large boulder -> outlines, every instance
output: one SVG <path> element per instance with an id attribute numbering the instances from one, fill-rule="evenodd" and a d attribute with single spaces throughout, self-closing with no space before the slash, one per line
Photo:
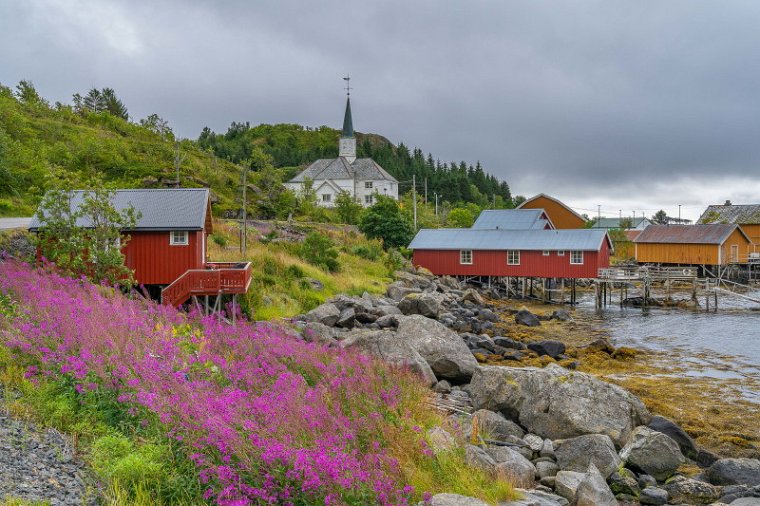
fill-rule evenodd
<path id="1" fill-rule="evenodd" d="M 356 319 L 356 310 L 352 307 L 347 307 L 341 311 L 338 319 L 335 324 L 336 326 L 349 329 L 353 327 L 355 323 Z"/>
<path id="2" fill-rule="evenodd" d="M 742 458 L 728 458 L 718 460 L 707 469 L 706 474 L 707 479 L 712 483 L 716 485 L 728 485 L 743 484 L 752 486 L 756 485 L 760 485 L 760 460 L 756 459 Z"/>
<path id="3" fill-rule="evenodd" d="M 555 476 L 555 492 L 572 503 L 575 501 L 575 497 L 578 487 L 585 477 L 585 473 L 573 471 L 564 471 L 560 470 Z"/>
<path id="4" fill-rule="evenodd" d="M 617 506 L 618 503 L 599 470 L 591 463 L 587 472 L 578 487 L 576 493 L 576 506 Z"/>
<path id="5" fill-rule="evenodd" d="M 506 419 L 502 414 L 487 410 L 482 409 L 475 412 L 472 416 L 478 420 L 478 429 L 482 436 L 487 439 L 491 439 L 499 441 L 504 441 L 510 436 L 514 436 L 519 438 L 523 437 L 525 433 L 520 426 L 511 421 Z"/>
<path id="6" fill-rule="evenodd" d="M 535 352 L 540 356 L 546 355 L 556 359 L 561 355 L 565 353 L 566 347 L 564 343 L 554 340 L 545 340 L 541 341 L 528 343 L 527 348 Z"/>
<path id="7" fill-rule="evenodd" d="M 460 302 L 470 302 L 476 305 L 481 306 L 485 305 L 485 301 L 479 293 L 475 290 L 470 288 L 466 290 L 460 298 Z"/>
<path id="8" fill-rule="evenodd" d="M 569 471 L 584 472 L 588 470 L 590 464 L 594 464 L 597 469 L 606 479 L 619 467 L 621 460 L 610 437 L 603 434 L 588 434 L 565 440 L 555 450 L 555 455 L 560 469 Z"/>
<path id="9" fill-rule="evenodd" d="M 434 454 L 437 454 L 453 450 L 457 447 L 456 439 L 448 432 L 439 426 L 435 426 L 428 430 L 427 435 L 427 439 L 430 447 Z"/>
<path id="10" fill-rule="evenodd" d="M 469 388 L 475 408 L 501 412 L 532 432 L 550 439 L 563 439 L 588 434 L 607 434 L 618 447 L 623 445 L 634 428 L 649 421 L 650 415 L 640 400 L 621 387 L 604 382 L 584 373 L 569 371 L 555 364 L 551 364 L 545 368 L 513 368 L 498 366 L 480 366 L 473 376 Z"/>
<path id="11" fill-rule="evenodd" d="M 408 342 L 392 331 L 357 331 L 350 332 L 349 337 L 341 342 L 341 346 L 347 348 L 356 347 L 379 358 L 388 363 L 399 366 L 408 367 L 420 375 L 427 385 L 434 385 L 437 381 L 433 371 L 425 359 Z"/>
<path id="12" fill-rule="evenodd" d="M 515 491 L 522 497 L 513 501 L 501 502 L 498 503 L 499 506 L 567 506 L 568 502 L 563 497 L 539 490 L 535 489 L 528 490 L 519 488 L 515 488 Z"/>
<path id="13" fill-rule="evenodd" d="M 429 504 L 432 506 L 488 506 L 488 503 L 475 498 L 449 493 L 443 493 L 441 494 L 437 494 L 432 497 Z"/>
<path id="14" fill-rule="evenodd" d="M 515 314 L 515 322 L 518 324 L 527 326 L 532 327 L 540 326 L 541 322 L 536 315 L 527 310 L 524 309 L 519 311 Z"/>
<path id="15" fill-rule="evenodd" d="M 715 486 L 705 482 L 681 476 L 676 476 L 661 487 L 669 494 L 669 503 L 674 504 L 710 504 L 718 500 L 720 496 L 720 490 Z"/>
<path id="16" fill-rule="evenodd" d="M 673 475 L 677 468 L 686 461 L 682 454 L 678 445 L 675 441 L 666 435 L 644 426 L 639 426 L 634 430 L 626 444 L 620 452 L 620 456 L 631 468 L 639 470 L 654 477 L 661 482 Z"/>
<path id="17" fill-rule="evenodd" d="M 696 459 L 698 453 L 698 449 L 694 440 L 678 425 L 672 421 L 662 416 L 657 415 L 652 417 L 648 425 L 650 429 L 663 433 L 675 441 L 678 445 L 683 455 L 691 459 Z"/>
<path id="18" fill-rule="evenodd" d="M 407 287 L 402 281 L 397 281 L 392 283 L 387 287 L 386 292 L 387 297 L 397 302 L 403 299 L 407 295 L 413 293 L 419 293 L 422 291 L 417 288 L 411 288 Z"/>
<path id="19" fill-rule="evenodd" d="M 340 310 L 333 303 L 325 303 L 308 312 L 305 316 L 307 321 L 318 322 L 328 326 L 334 326 L 341 314 Z"/>
<path id="20" fill-rule="evenodd" d="M 397 334 L 422 356 L 430 366 L 437 377 L 460 382 L 469 380 L 478 368 L 478 363 L 462 339 L 454 332 L 438 322 L 420 315 L 398 316 L 399 321 Z"/>
<path id="21" fill-rule="evenodd" d="M 530 488 L 534 485 L 537 472 L 536 467 L 531 462 L 518 452 L 508 447 L 499 447 L 497 452 L 489 452 L 497 463 L 496 468 L 496 473 L 498 477 L 505 479 L 517 487 L 526 488 Z"/>
<path id="22" fill-rule="evenodd" d="M 495 472 L 497 463 L 486 450 L 478 446 L 467 444 L 465 447 L 465 461 L 467 465 L 485 472 L 491 474 Z"/>
<path id="23" fill-rule="evenodd" d="M 643 505 L 647 505 L 660 506 L 666 504 L 668 501 L 669 495 L 664 489 L 656 487 L 646 487 L 639 493 L 639 502 Z"/>
<path id="24" fill-rule="evenodd" d="M 331 345 L 335 345 L 339 336 L 342 331 L 315 321 L 313 322 L 308 322 L 303 328 L 301 332 L 305 341 Z"/>
<path id="25" fill-rule="evenodd" d="M 436 293 L 412 293 L 405 296 L 398 304 L 398 308 L 404 315 L 418 314 L 430 318 L 438 318 L 442 308 L 443 297 Z"/>

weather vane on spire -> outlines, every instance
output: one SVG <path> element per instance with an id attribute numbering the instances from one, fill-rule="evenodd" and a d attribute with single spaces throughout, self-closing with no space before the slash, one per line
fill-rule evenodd
<path id="1" fill-rule="evenodd" d="M 345 88 L 347 92 L 347 96 L 350 96 L 350 90 L 352 89 L 350 86 L 350 79 L 351 79 L 349 74 L 348 73 L 346 77 L 343 77 L 343 80 L 346 81 L 346 86 Z"/>

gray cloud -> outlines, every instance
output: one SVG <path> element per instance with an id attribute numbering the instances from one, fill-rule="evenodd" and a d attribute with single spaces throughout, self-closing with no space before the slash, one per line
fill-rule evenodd
<path id="1" fill-rule="evenodd" d="M 589 207 L 593 201 L 616 213 L 623 197 L 639 207 L 656 208 L 693 201 L 695 209 L 706 202 L 752 198 L 760 172 L 760 119 L 757 94 L 760 72 L 755 49 L 760 46 L 760 4 L 748 0 L 717 3 L 699 0 L 656 0 L 554 2 L 550 0 L 478 1 L 302 2 L 78 0 L 7 0 L 0 5 L 0 82 L 9 85 L 25 77 L 33 80 L 42 94 L 54 100 L 69 101 L 72 93 L 92 87 L 113 86 L 137 119 L 155 112 L 167 118 L 180 135 L 195 138 L 204 125 L 223 132 L 231 121 L 282 122 L 339 126 L 342 113 L 341 75 L 353 74 L 355 126 L 430 151 L 443 160 L 478 160 L 521 193 L 548 192 Z"/>

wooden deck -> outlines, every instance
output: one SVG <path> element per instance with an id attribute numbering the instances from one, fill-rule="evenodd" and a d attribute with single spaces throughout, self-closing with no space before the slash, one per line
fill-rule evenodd
<path id="1" fill-rule="evenodd" d="M 251 262 L 226 262 L 224 263 L 208 263 L 206 269 L 198 269 L 188 270 L 171 284 L 162 290 L 161 298 L 163 304 L 178 307 L 194 296 L 236 294 L 245 294 L 251 284 Z"/>

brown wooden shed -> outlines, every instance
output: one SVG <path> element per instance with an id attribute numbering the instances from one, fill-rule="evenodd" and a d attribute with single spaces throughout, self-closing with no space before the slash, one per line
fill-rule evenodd
<path id="1" fill-rule="evenodd" d="M 736 224 L 710 224 L 708 225 L 650 225 L 634 239 L 636 262 L 643 263 L 682 265 L 696 265 L 711 266 L 746 263 L 752 246 L 750 239 Z"/>
<path id="2" fill-rule="evenodd" d="M 542 193 L 528 199 L 518 206 L 518 209 L 544 209 L 555 229 L 580 229 L 585 228 L 586 220 L 564 203 L 555 198 Z"/>

